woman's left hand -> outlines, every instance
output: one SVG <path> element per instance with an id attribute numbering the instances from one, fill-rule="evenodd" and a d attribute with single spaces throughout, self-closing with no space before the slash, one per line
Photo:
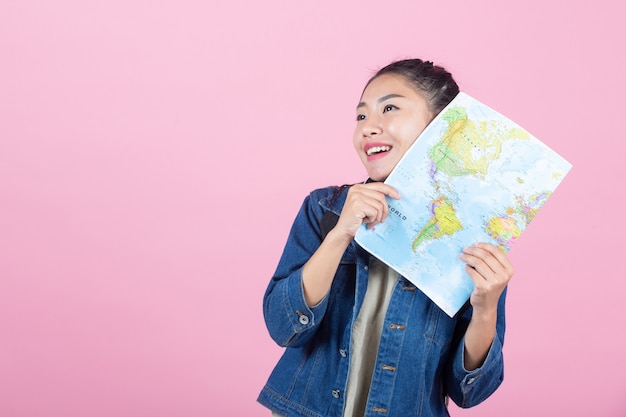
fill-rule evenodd
<path id="1" fill-rule="evenodd" d="M 460 259 L 467 263 L 466 270 L 474 284 L 474 289 L 470 297 L 470 302 L 473 308 L 474 313 L 494 314 L 497 310 L 498 303 L 500 296 L 514 273 L 514 270 L 507 256 L 500 248 L 488 243 L 478 243 L 472 246 L 464 248 L 463 253 L 460 255 Z"/>

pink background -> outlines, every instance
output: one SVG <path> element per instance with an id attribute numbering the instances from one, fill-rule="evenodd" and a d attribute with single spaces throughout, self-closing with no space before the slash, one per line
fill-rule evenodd
<path id="1" fill-rule="evenodd" d="M 254 400 L 282 351 L 269 339 L 262 319 L 261 300 L 303 196 L 315 187 L 359 181 L 365 176 L 351 145 L 355 103 L 371 72 L 394 59 L 416 56 L 431 59 L 453 71 L 463 90 L 512 118 L 571 162 L 574 168 L 510 254 L 517 271 L 509 290 L 505 383 L 489 401 L 467 412 L 451 407 L 452 416 L 626 416 L 624 310 L 625 189 L 624 86 L 623 15 L 619 1 L 524 2 L 350 1 L 253 1 L 1 0 L 0 5 L 0 415 L 12 417 L 197 416 L 269 416 Z"/>

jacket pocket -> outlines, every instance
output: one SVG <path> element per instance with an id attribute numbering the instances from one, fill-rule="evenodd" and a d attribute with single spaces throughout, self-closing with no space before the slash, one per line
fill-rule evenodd
<path id="1" fill-rule="evenodd" d="M 454 319 L 451 318 L 431 301 L 430 306 L 427 317 L 428 317 L 424 335 L 427 339 L 438 345 L 439 347 L 444 348 L 448 346 L 452 339 L 454 332 Z"/>

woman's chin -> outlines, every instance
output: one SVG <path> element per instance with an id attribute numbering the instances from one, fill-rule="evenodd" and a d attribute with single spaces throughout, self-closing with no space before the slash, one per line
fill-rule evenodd
<path id="1" fill-rule="evenodd" d="M 377 182 L 384 182 L 387 178 L 389 174 L 390 173 L 372 172 L 368 172 L 369 179 L 372 181 Z"/>

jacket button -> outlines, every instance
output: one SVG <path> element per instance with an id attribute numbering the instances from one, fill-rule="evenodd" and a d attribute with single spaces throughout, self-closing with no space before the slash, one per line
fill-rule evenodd
<path id="1" fill-rule="evenodd" d="M 301 315 L 299 318 L 299 322 L 303 325 L 305 325 L 309 324 L 309 318 L 305 315 Z"/>
<path id="2" fill-rule="evenodd" d="M 338 390 L 332 390 L 332 396 L 337 399 L 340 397 L 340 391 Z"/>
<path id="3" fill-rule="evenodd" d="M 347 354 L 346 350 L 342 349 L 340 349 L 339 352 L 341 356 L 345 358 L 347 355 Z"/>

